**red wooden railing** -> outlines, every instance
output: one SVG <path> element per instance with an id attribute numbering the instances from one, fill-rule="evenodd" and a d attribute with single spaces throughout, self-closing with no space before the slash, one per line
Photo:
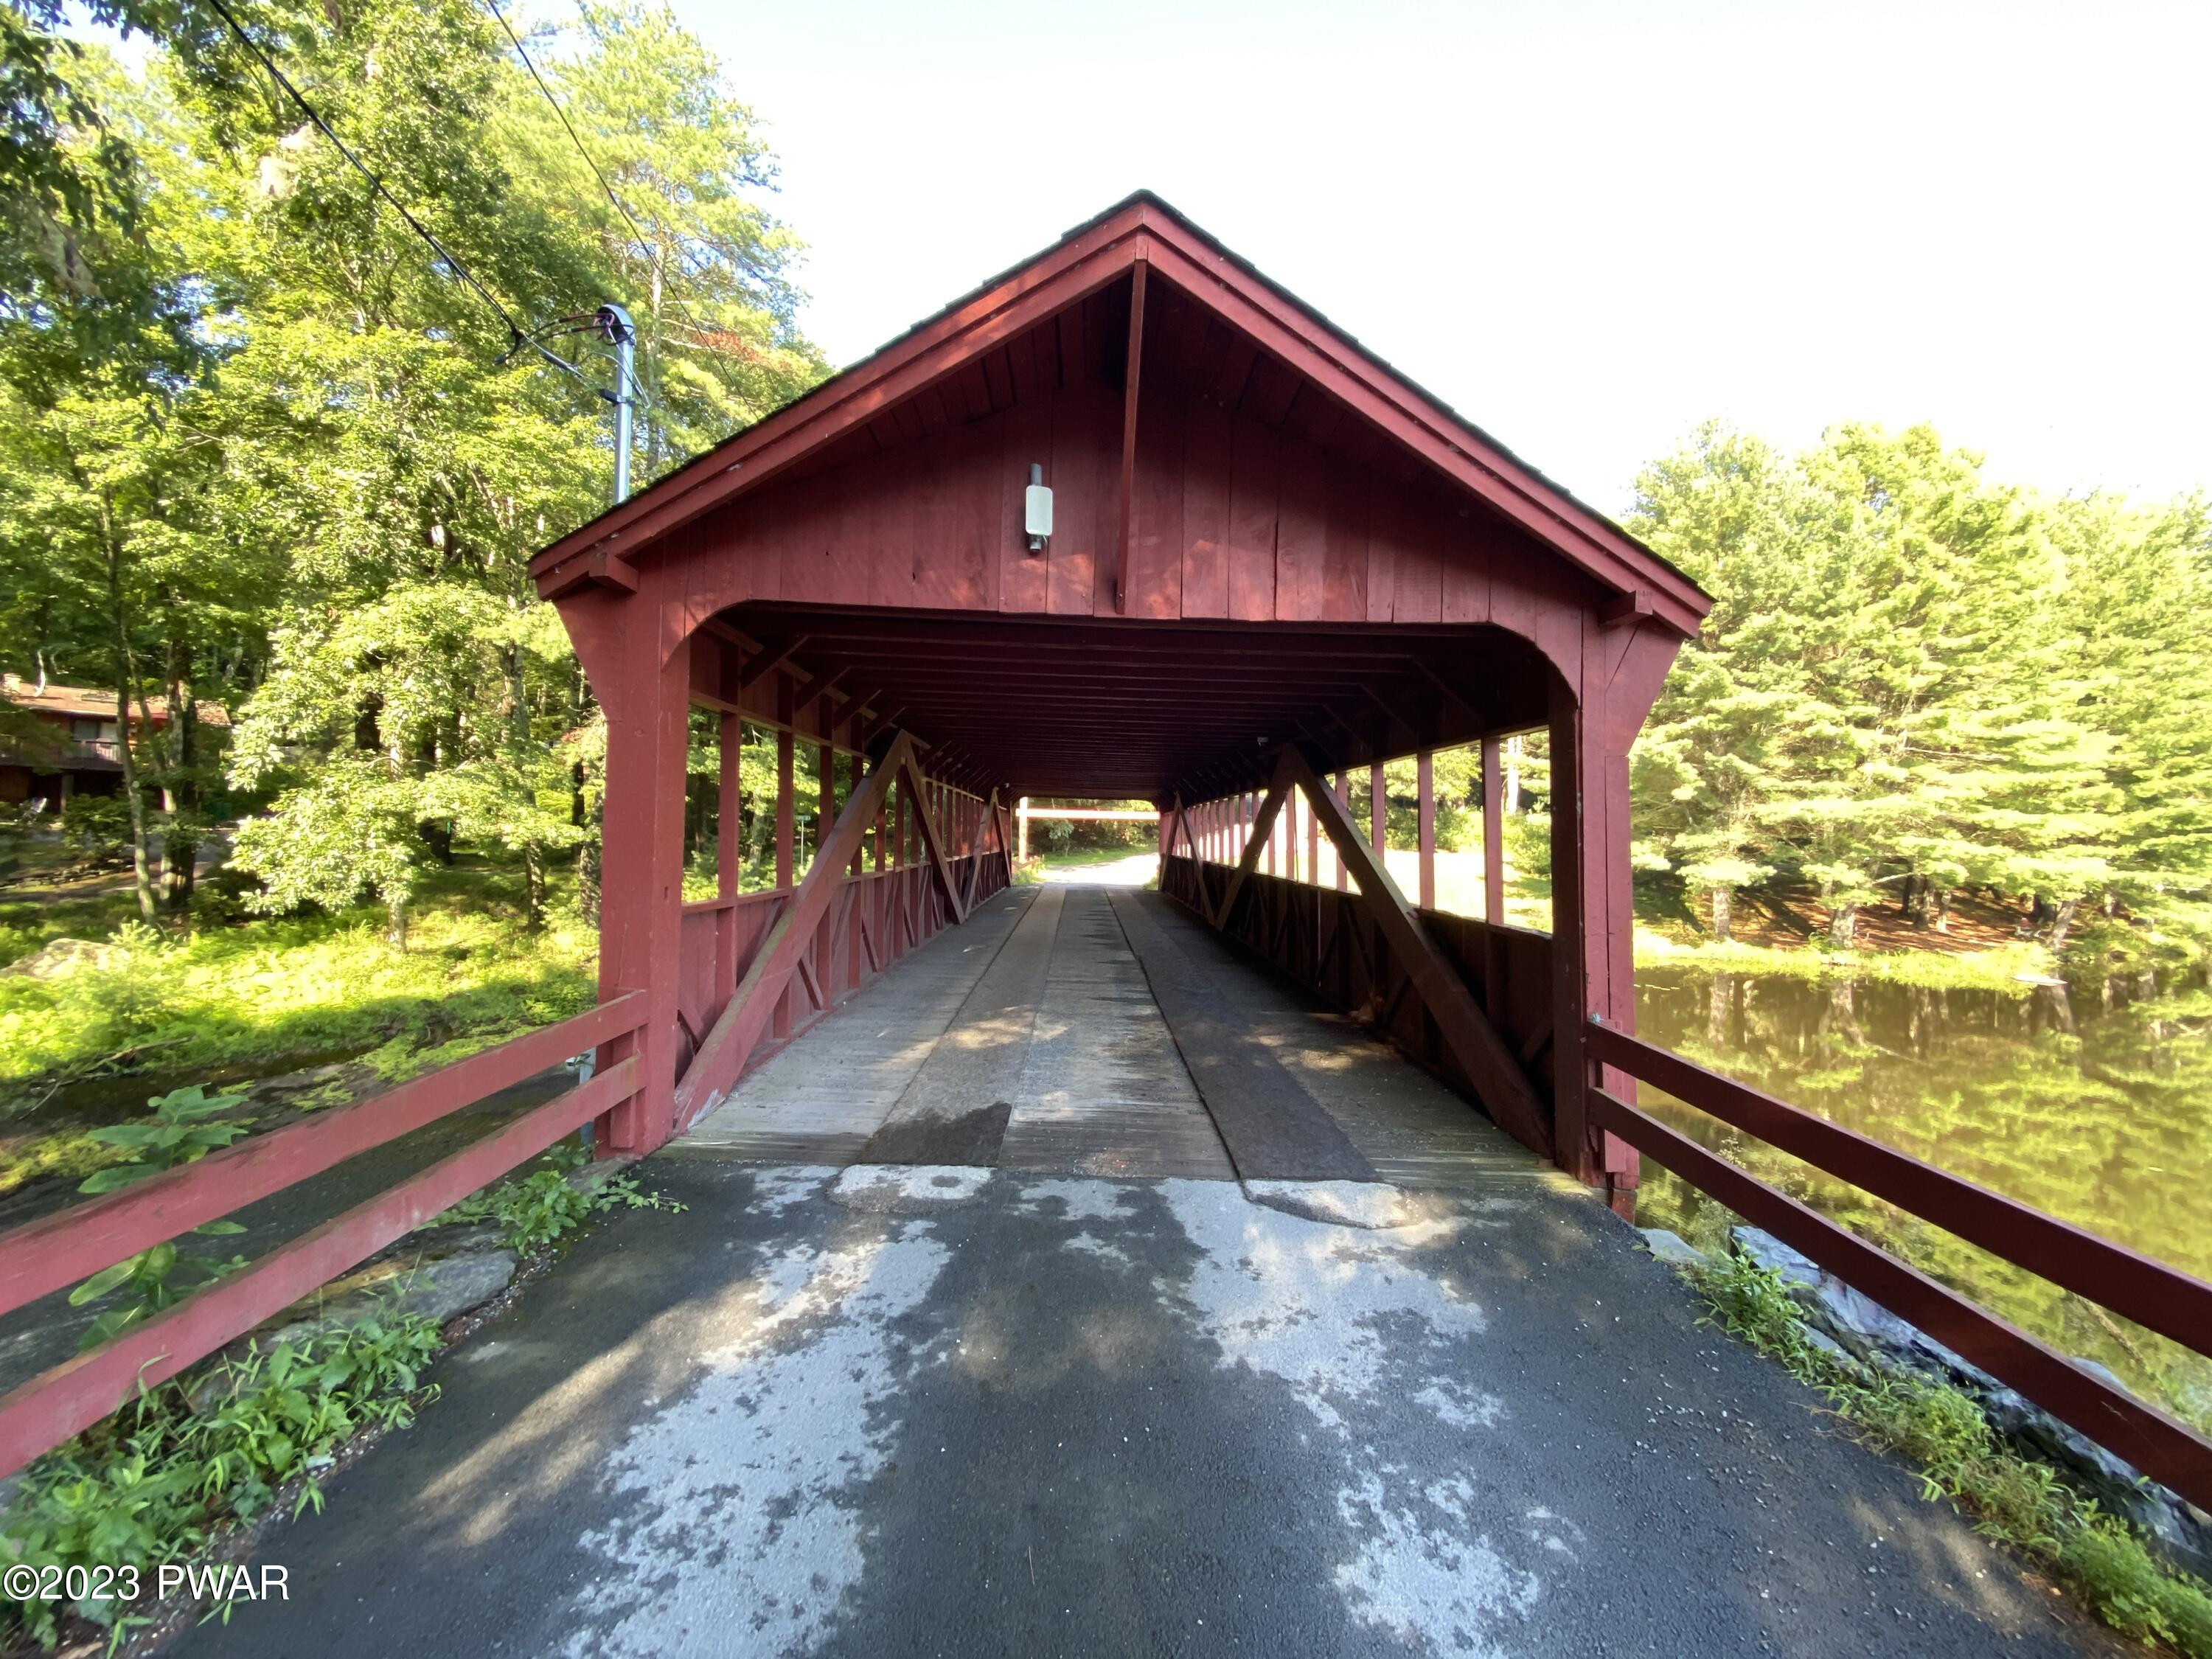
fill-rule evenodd
<path id="1" fill-rule="evenodd" d="M 1285 877 L 1255 873 L 1248 878 L 1222 932 L 1231 940 L 1340 1008 L 1359 1017 L 1408 1057 L 1465 1088 L 1470 1085 L 1443 1049 L 1405 969 L 1360 919 L 1350 894 Z M 1539 1085 L 1548 1089 L 1553 1014 L 1552 981 L 1553 940 L 1547 935 L 1434 909 L 1417 909 L 1421 923 L 1440 951 L 1455 968 L 1491 1022 Z M 1180 853 L 1162 864 L 1161 891 L 1204 919 L 1225 887 L 1228 866 L 1210 862 L 1203 867 Z M 1210 896 L 1201 898 L 1200 881 L 1209 885 Z"/>
<path id="2" fill-rule="evenodd" d="M 1617 1030 L 1596 1025 L 1589 1040 L 1598 1060 L 1995 1255 L 2203 1354 L 2212 1354 L 2212 1285 L 1915 1159 Z M 2075 1429 L 2198 1505 L 2212 1509 L 2212 1441 L 2089 1372 L 2054 1350 L 1605 1090 L 1594 1091 L 1593 1117 L 1604 1127 Z"/>
<path id="3" fill-rule="evenodd" d="M 171 1378 L 637 1092 L 636 1060 L 624 1060 L 540 1105 L 93 1350 L 53 1367 L 0 1398 L 0 1474 L 6 1474 L 112 1413 L 138 1389 Z M 457 1112 L 580 1053 L 635 1032 L 645 1017 L 646 995 L 634 991 L 374 1097 L 294 1123 L 0 1235 L 0 1315 L 12 1311 L 141 1251 Z"/>
<path id="4" fill-rule="evenodd" d="M 927 865 L 918 863 L 845 876 L 827 915 L 809 940 L 790 985 L 781 994 L 767 1042 L 755 1051 L 755 1065 L 783 1042 L 798 1036 L 918 945 L 954 922 Z M 794 890 L 766 890 L 684 904 L 681 926 L 678 1006 L 694 1040 L 710 1030 L 791 899 Z M 1006 884 L 1011 877 L 1006 856 L 996 848 L 947 859 L 954 878 L 971 904 Z"/>

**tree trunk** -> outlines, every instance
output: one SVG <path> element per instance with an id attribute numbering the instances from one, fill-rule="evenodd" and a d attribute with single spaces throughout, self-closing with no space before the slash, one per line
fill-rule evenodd
<path id="1" fill-rule="evenodd" d="M 600 921 L 601 868 L 601 842 L 597 837 L 585 841 L 579 846 L 576 857 L 576 868 L 580 910 L 586 925 L 597 928 Z"/>
<path id="2" fill-rule="evenodd" d="M 404 951 L 407 945 L 408 922 L 408 900 L 404 891 L 393 891 L 386 895 L 387 939 L 393 948 Z"/>
<path id="3" fill-rule="evenodd" d="M 197 854 L 200 842 L 197 810 L 199 804 L 198 781 L 192 769 L 197 761 L 197 707 L 191 693 L 191 655 L 190 644 L 171 634 L 168 650 L 167 698 L 171 777 L 174 780 L 169 825 L 164 840 L 164 863 L 167 884 L 167 902 L 172 910 L 187 908 L 195 889 Z"/>
<path id="4" fill-rule="evenodd" d="M 746 833 L 743 868 L 751 868 L 764 854 L 773 815 L 771 811 L 757 806 Z"/>
<path id="5" fill-rule="evenodd" d="M 1717 885 L 1711 890 L 1712 936 L 1717 942 L 1728 943 L 1732 939 L 1732 889 Z"/>
<path id="6" fill-rule="evenodd" d="M 1856 981 L 1849 977 L 1838 977 L 1829 983 L 1829 1029 L 1840 1028 L 1848 1038 L 1856 1042 L 1864 1042 L 1864 1034 L 1858 1019 L 1856 1005 Z"/>
<path id="7" fill-rule="evenodd" d="M 1846 902 L 1837 906 L 1832 913 L 1830 927 L 1830 941 L 1832 947 L 1838 950 L 1853 948 L 1858 906 L 1855 903 Z"/>
<path id="8" fill-rule="evenodd" d="M 150 925 L 158 914 L 149 869 L 145 803 L 131 742 L 131 692 L 135 676 L 122 584 L 122 550 L 116 538 L 110 503 L 103 492 L 100 509 L 112 623 L 117 648 L 116 677 L 118 741 L 118 749 L 131 828 L 134 884 L 141 919 Z"/>
<path id="9" fill-rule="evenodd" d="M 532 932 L 541 931 L 544 924 L 546 887 L 546 873 L 544 850 L 533 842 L 524 848 L 524 862 L 526 880 L 526 927 Z"/>
<path id="10" fill-rule="evenodd" d="M 2075 917 L 2079 905 L 2078 899 L 2069 898 L 2060 902 L 2056 908 L 2049 947 L 2055 952 L 2063 949 Z"/>
<path id="11" fill-rule="evenodd" d="M 2060 1030 L 2070 1036 L 2077 1034 L 2076 1022 L 2071 1003 L 2069 987 L 2062 982 L 2055 986 L 2039 988 L 2039 994 L 2047 995 L 2056 1024 Z"/>
<path id="12" fill-rule="evenodd" d="M 1938 933 L 1948 934 L 1950 931 L 1949 911 L 1950 890 L 1947 888 L 1937 888 L 1933 890 L 1933 913 L 1932 927 Z"/>

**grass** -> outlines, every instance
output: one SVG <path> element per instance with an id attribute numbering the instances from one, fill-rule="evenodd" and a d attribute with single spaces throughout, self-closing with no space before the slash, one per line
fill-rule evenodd
<path id="1" fill-rule="evenodd" d="M 1776 1360 L 1825 1395 L 1837 1417 L 1863 1443 L 1916 1462 L 1924 1498 L 1952 1503 L 1984 1534 L 2006 1544 L 2071 1590 L 2103 1621 L 2132 1640 L 2162 1643 L 2191 1659 L 2212 1659 L 2212 1589 L 2160 1561 L 2128 1526 L 2074 1492 L 2051 1468 L 2014 1451 L 2000 1440 L 1978 1402 L 1960 1390 L 1905 1371 L 1841 1357 L 1813 1344 L 1779 1275 L 1735 1255 L 1709 1269 L 1687 1273 L 1711 1308 L 1708 1319 Z"/>
<path id="2" fill-rule="evenodd" d="M 532 934 L 522 926 L 519 878 L 483 866 L 439 872 L 428 885 L 403 951 L 385 939 L 380 912 L 246 921 L 169 931 L 124 921 L 104 935 L 118 951 L 108 966 L 41 979 L 0 977 L 0 1115 L 27 1110 L 55 1082 L 88 1073 L 106 1058 L 132 1048 L 151 1049 L 161 1072 L 206 1075 L 307 1055 L 356 1054 L 389 1080 L 415 1074 L 591 1006 L 596 939 L 572 917 Z M 102 937 L 71 900 L 30 929 L 7 915 L 9 950 L 35 948 L 34 934 Z"/>
<path id="3" fill-rule="evenodd" d="M 0 1521 L 0 1568 L 131 1567 L 149 1586 L 161 1562 L 221 1559 L 222 1536 L 266 1511 L 283 1490 L 294 1490 L 292 1513 L 323 1507 L 319 1479 L 348 1443 L 366 1430 L 404 1427 L 438 1392 L 419 1376 L 443 1341 L 434 1321 L 408 1316 L 366 1321 L 239 1359 L 220 1359 L 139 1395 L 112 1416 L 30 1464 Z M 480 1191 L 428 1225 L 492 1220 L 517 1255 L 532 1255 L 561 1242 L 597 1216 L 620 1209 L 683 1210 L 684 1205 L 640 1188 L 635 1171 L 622 1170 L 585 1188 L 568 1178 L 588 1156 L 564 1144 L 548 1152 L 536 1167 Z M 72 1634 L 70 1620 L 108 1628 L 115 1644 L 148 1620 L 138 1603 L 0 1599 L 0 1646 L 13 1653 L 21 1637 L 50 1650 Z"/>
<path id="4" fill-rule="evenodd" d="M 2043 945 L 2025 941 L 1971 952 L 1908 950 L 1838 951 L 1809 948 L 1779 948 L 1738 943 L 1686 942 L 1644 927 L 1640 921 L 1635 933 L 1635 960 L 1639 968 L 1687 966 L 1754 975 L 1784 976 L 1814 980 L 1844 978 L 1902 983 L 1932 988 L 1990 988 L 2020 993 L 2022 975 L 2051 976 L 2054 959 Z"/>
<path id="5" fill-rule="evenodd" d="M 1134 858 L 1151 856 L 1154 850 L 1149 845 L 1099 848 L 1071 848 L 1065 851 L 1037 851 L 1033 846 L 1033 860 L 1048 869 L 1087 867 L 1118 863 Z"/>

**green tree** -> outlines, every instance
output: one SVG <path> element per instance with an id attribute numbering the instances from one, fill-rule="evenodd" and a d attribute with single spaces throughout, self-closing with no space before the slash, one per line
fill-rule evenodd
<path id="1" fill-rule="evenodd" d="M 223 293 L 222 434 L 241 539 L 282 552 L 264 687 L 243 707 L 232 778 L 239 787 L 278 789 L 272 811 L 242 836 L 240 861 L 263 878 L 264 907 L 379 896 L 398 936 L 423 855 L 449 856 L 455 838 L 510 850 L 525 866 L 533 917 L 543 908 L 550 855 L 597 837 L 590 708 L 556 619 L 536 601 L 525 567 L 533 550 L 603 506 L 612 462 L 601 398 L 612 370 L 587 340 L 556 337 L 585 371 L 568 376 L 514 345 L 498 310 L 432 257 L 338 151 L 280 102 L 257 103 L 178 75 L 175 95 L 200 124 L 192 193 L 217 203 L 196 264 Z M 453 3 L 382 13 L 296 14 L 274 40 L 290 74 L 371 171 L 434 224 L 441 240 L 518 320 L 587 314 L 604 296 L 630 295 L 646 255 L 490 16 L 471 4 Z M 741 196 L 768 165 L 711 60 L 662 13 L 595 11 L 545 65 L 572 123 L 666 242 L 647 315 L 713 316 L 728 347 L 680 376 L 659 371 L 647 330 L 648 451 L 666 459 L 803 390 L 822 368 L 793 329 L 789 237 Z"/>
<path id="2" fill-rule="evenodd" d="M 2212 514 L 2199 498 L 2148 511 L 2104 495 L 2057 505 L 2049 520 L 2062 569 L 2063 623 L 2054 672 L 2075 690 L 2085 714 L 2107 739 L 2103 769 L 2118 800 L 2112 811 L 2106 910 L 2116 914 L 2124 904 L 2147 925 L 2157 949 L 2201 958 L 2212 946 L 2212 654 L 2203 642 L 2203 618 L 2212 605 Z M 2127 942 L 2106 929 L 2106 944 Z"/>
<path id="3" fill-rule="evenodd" d="M 2106 773 L 2115 739 L 2088 708 L 2083 665 L 2068 647 L 2068 606 L 2044 508 L 2021 491 L 1989 483 L 1975 455 L 1945 448 L 1932 429 L 1842 426 L 1812 453 L 1790 460 L 1752 439 L 1708 427 L 1683 454 L 1646 470 L 1632 526 L 1713 592 L 1717 601 L 1701 637 L 1683 652 L 1635 756 L 1638 815 L 1652 857 L 1709 895 L 1716 933 L 1726 936 L 1732 893 L 1775 874 L 1811 884 L 1830 910 L 1832 944 L 1851 945 L 1860 908 L 1889 893 L 1917 922 L 1942 927 L 1951 891 L 1969 884 L 2030 896 L 2053 945 L 2062 945 L 2079 902 L 2111 882 L 2118 798 Z"/>
<path id="4" fill-rule="evenodd" d="M 304 639 L 280 638 L 277 665 L 240 733 L 233 766 L 248 787 L 303 775 L 278 796 L 272 812 L 240 828 L 235 860 L 264 883 L 256 906 L 278 911 L 311 902 L 337 909 L 372 894 L 386 907 L 393 943 L 404 944 L 408 908 L 422 864 L 441 841 L 421 833 L 427 820 L 443 836 L 501 848 L 523 859 L 532 924 L 542 921 L 549 859 L 584 836 L 571 810 L 572 779 L 561 748 L 570 711 L 548 695 L 562 684 L 568 645 L 549 607 L 513 603 L 449 582 L 398 584 L 374 602 L 349 609 Z"/>

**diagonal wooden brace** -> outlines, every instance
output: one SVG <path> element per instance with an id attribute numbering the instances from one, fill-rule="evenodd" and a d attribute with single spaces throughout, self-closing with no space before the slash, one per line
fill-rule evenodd
<path id="1" fill-rule="evenodd" d="M 1321 825 L 1355 883 L 1357 907 L 1382 934 L 1436 1024 L 1444 1043 L 1495 1122 L 1546 1158 L 1555 1155 L 1547 1109 L 1534 1086 L 1449 962 L 1443 956 L 1349 814 L 1294 747 L 1285 746 L 1280 752 L 1274 787 L 1261 815 L 1261 828 L 1239 871 L 1239 881 L 1254 863 L 1265 826 L 1288 786 L 1294 784 L 1306 794 Z M 1216 925 L 1226 921 L 1230 907 L 1224 902 Z"/>
<path id="2" fill-rule="evenodd" d="M 915 816 L 924 845 L 954 925 L 965 921 L 967 908 L 945 856 L 933 809 L 938 792 L 923 787 L 910 741 L 902 732 L 895 748 L 887 753 L 878 770 L 889 775 L 903 746 L 903 763 L 917 806 Z"/>
<path id="3" fill-rule="evenodd" d="M 706 1036 L 676 1088 L 674 1121 L 678 1131 L 688 1127 L 733 1085 L 767 1026 L 777 1000 L 803 964 L 805 950 L 845 879 L 846 871 L 895 779 L 902 776 L 917 804 L 926 800 L 911 740 L 902 732 L 844 806 L 829 836 L 821 842 L 811 866 L 759 948 L 719 1018 Z M 937 880 L 955 922 L 965 921 L 966 913 L 926 808 L 917 813 Z"/>
<path id="4" fill-rule="evenodd" d="M 1243 885 L 1256 869 L 1269 841 L 1275 816 L 1282 807 L 1296 780 L 1290 766 L 1296 752 L 1286 747 L 1282 752 L 1267 793 L 1249 826 L 1249 837 L 1239 862 L 1230 878 L 1223 897 L 1210 920 L 1217 929 L 1225 927 Z"/>
<path id="5" fill-rule="evenodd" d="M 1196 842 L 1188 826 L 1182 801 L 1179 794 L 1172 799 L 1164 857 L 1174 857 L 1178 842 L 1186 848 L 1195 864 L 1200 857 Z"/>

